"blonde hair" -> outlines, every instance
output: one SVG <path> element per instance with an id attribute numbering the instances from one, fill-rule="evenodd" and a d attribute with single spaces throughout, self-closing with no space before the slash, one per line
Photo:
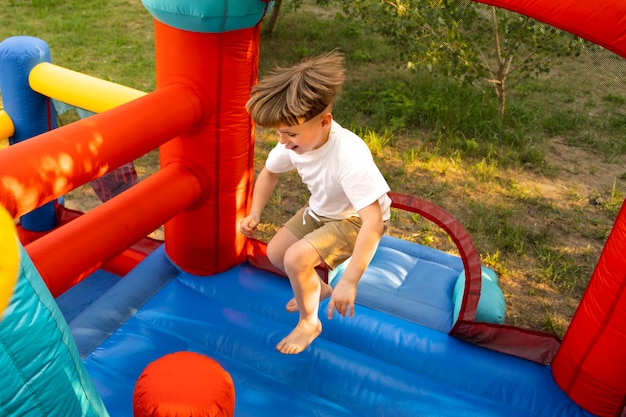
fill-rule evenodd
<path id="1" fill-rule="evenodd" d="M 298 125 L 310 120 L 321 113 L 326 109 L 331 109 L 336 97 L 340 91 L 345 78 L 345 69 L 343 63 L 343 55 L 335 50 L 319 56 L 306 58 L 300 62 L 289 67 L 277 67 L 252 88 L 251 96 L 246 105 L 246 109 L 256 124 L 266 127 L 291 126 Z"/>

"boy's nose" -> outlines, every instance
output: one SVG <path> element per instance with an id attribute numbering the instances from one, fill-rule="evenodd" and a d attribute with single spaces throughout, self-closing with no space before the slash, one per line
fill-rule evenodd
<path id="1" fill-rule="evenodd" d="M 290 142 L 287 137 L 283 135 L 279 135 L 279 143 L 286 145 Z"/>

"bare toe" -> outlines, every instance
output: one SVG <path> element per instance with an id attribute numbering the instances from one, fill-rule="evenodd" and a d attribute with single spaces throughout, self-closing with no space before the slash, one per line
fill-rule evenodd
<path id="1" fill-rule="evenodd" d="M 321 323 L 318 319 L 315 324 L 310 324 L 300 321 L 294 329 L 282 340 L 277 344 L 276 349 L 283 354 L 297 354 L 306 349 L 321 332 L 322 328 Z"/>

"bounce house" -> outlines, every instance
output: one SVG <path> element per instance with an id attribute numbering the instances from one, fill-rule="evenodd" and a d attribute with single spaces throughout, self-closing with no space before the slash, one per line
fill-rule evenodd
<path id="1" fill-rule="evenodd" d="M 448 212 L 427 201 L 392 191 L 393 208 L 416 212 L 443 228 L 457 246 L 459 256 L 385 235 L 359 286 L 356 317 L 323 319 L 323 333 L 300 355 L 282 355 L 274 348 L 298 319 L 283 307 L 291 295 L 290 282 L 267 262 L 264 242 L 245 238 L 238 230 L 238 222 L 246 213 L 253 185 L 254 126 L 243 107 L 257 78 L 260 25 L 273 3 L 267 0 L 142 0 L 155 20 L 156 91 L 145 93 L 52 65 L 46 41 L 22 35 L 0 42 L 0 86 L 5 111 L 0 111 L 0 137 L 9 137 L 11 145 L 0 152 L 0 363 L 3 370 L 0 404 L 1 416 L 318 416 L 442 416 L 577 417 L 626 415 L 626 207 L 621 209 L 588 286 L 563 340 L 552 335 L 504 325 L 504 301 L 494 272 L 484 267 L 467 231 Z M 550 2 L 496 0 L 484 2 L 521 13 L 571 32 L 626 57 L 626 3 L 618 1 L 557 0 Z M 150 177 L 112 194 L 97 208 L 81 214 L 65 208 L 62 197 L 71 190 L 121 169 L 158 146 L 161 168 Z M 53 99 L 95 114 L 62 127 L 56 127 Z M 332 285 L 341 279 L 342 267 L 328 272 L 323 265 L 318 269 Z M 163 242 L 145 237 L 164 224 Z"/>

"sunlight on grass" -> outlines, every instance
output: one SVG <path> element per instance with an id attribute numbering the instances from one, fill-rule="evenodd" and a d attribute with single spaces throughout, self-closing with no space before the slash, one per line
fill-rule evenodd
<path id="1" fill-rule="evenodd" d="M 484 158 L 477 163 L 472 165 L 470 169 L 474 177 L 478 180 L 482 182 L 488 182 L 494 180 L 498 174 L 498 168 L 497 163 L 493 162 L 487 162 Z"/>
<path id="2" fill-rule="evenodd" d="M 565 330 L 567 329 L 568 323 L 558 316 L 553 305 L 549 304 L 551 303 L 544 302 L 543 306 L 544 310 L 544 321 L 541 330 L 547 332 L 555 334 L 564 334 Z"/>
<path id="3" fill-rule="evenodd" d="M 484 266 L 488 267 L 494 270 L 498 276 L 503 276 L 508 274 L 505 262 L 501 258 L 499 249 L 492 253 L 487 252 L 485 255 L 481 256 L 481 260 Z"/>
<path id="4" fill-rule="evenodd" d="M 391 133 L 387 131 L 383 131 L 382 133 L 378 133 L 372 130 L 366 130 L 362 137 L 374 155 L 382 154 L 383 149 L 393 145 L 394 141 L 394 137 Z"/>

